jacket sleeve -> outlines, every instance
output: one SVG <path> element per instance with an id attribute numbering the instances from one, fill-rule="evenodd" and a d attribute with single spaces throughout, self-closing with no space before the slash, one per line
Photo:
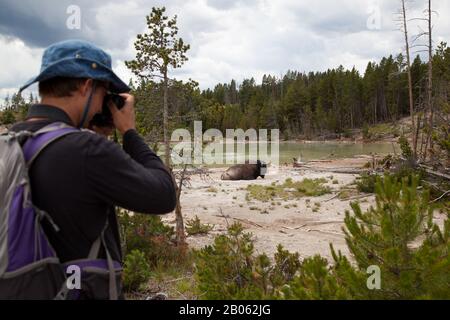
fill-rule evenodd
<path id="1" fill-rule="evenodd" d="M 86 157 L 85 170 L 87 178 L 92 187 L 101 199 L 111 204 L 116 205 L 135 212 L 153 214 L 160 214 L 172 212 L 176 205 L 176 193 L 173 178 L 161 160 L 145 143 L 135 130 L 128 130 L 123 137 L 123 150 L 119 145 L 93 133 Z"/>

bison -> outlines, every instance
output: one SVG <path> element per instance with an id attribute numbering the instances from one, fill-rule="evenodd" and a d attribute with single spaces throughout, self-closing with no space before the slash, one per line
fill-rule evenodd
<path id="1" fill-rule="evenodd" d="M 222 180 L 254 180 L 260 177 L 264 178 L 267 171 L 267 166 L 263 161 L 258 160 L 256 164 L 248 164 L 250 163 L 235 165 L 231 167 L 224 172 L 221 177 Z"/>

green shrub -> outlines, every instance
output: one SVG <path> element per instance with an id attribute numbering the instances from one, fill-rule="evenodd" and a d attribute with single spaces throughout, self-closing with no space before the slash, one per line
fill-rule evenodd
<path id="1" fill-rule="evenodd" d="M 186 231 L 188 235 L 206 234 L 213 230 L 214 226 L 206 224 L 202 224 L 198 216 L 195 216 L 195 218 L 187 220 L 186 225 Z"/>
<path id="2" fill-rule="evenodd" d="M 206 247 L 195 253 L 196 257 L 195 263 L 196 277 L 198 285 L 198 289 L 204 299 L 222 299 L 245 298 L 246 295 L 261 297 L 262 292 L 256 292 L 252 287 L 252 266 L 254 262 L 253 252 L 254 248 L 252 239 L 250 234 L 243 232 L 243 228 L 240 224 L 236 223 L 228 228 L 228 235 L 221 235 L 215 238 L 214 244 Z"/>
<path id="3" fill-rule="evenodd" d="M 129 214 L 124 210 L 120 210 L 118 214 L 122 243 L 122 250 L 125 256 L 134 250 L 138 250 L 144 254 L 150 266 L 153 268 L 157 266 L 168 266 L 180 264 L 184 264 L 187 260 L 188 251 L 185 246 L 177 246 L 174 240 L 174 231 L 173 227 L 167 226 L 162 222 L 160 216 L 139 214 Z"/>
<path id="4" fill-rule="evenodd" d="M 314 256 L 306 259 L 301 263 L 300 273 L 291 283 L 284 286 L 282 291 L 283 293 L 283 298 L 291 300 L 295 299 L 306 300 L 321 300 L 325 299 L 329 300 L 334 299 L 347 299 L 351 297 L 351 295 L 344 286 L 342 286 L 329 264 L 327 260 L 319 255 Z"/>
<path id="5" fill-rule="evenodd" d="M 375 186 L 377 174 L 363 173 L 360 177 L 356 182 L 357 190 L 360 192 L 370 193 L 374 193 L 375 191 Z"/>
<path id="6" fill-rule="evenodd" d="M 371 136 L 368 125 L 366 124 L 365 123 L 362 129 L 362 133 L 363 139 L 368 140 L 372 137 Z"/>
<path id="7" fill-rule="evenodd" d="M 273 264 L 267 255 L 263 254 L 255 256 L 252 235 L 244 232 L 243 226 L 237 222 L 229 227 L 227 235 L 221 235 L 216 237 L 213 245 L 207 246 L 195 252 L 195 276 L 199 295 L 204 299 L 271 299 L 277 297 L 281 289 L 280 286 L 292 280 L 300 265 L 298 253 L 292 254 L 284 250 L 280 245 L 274 257 L 275 263 Z"/>
<path id="8" fill-rule="evenodd" d="M 450 298 L 450 267 L 449 248 L 450 222 L 446 220 L 443 233 L 433 222 L 433 209 L 429 202 L 429 191 L 420 193 L 417 189 L 419 179 L 415 176 L 401 179 L 389 176 L 377 179 L 376 188 L 376 205 L 363 213 L 358 203 L 352 203 L 353 215 L 346 211 L 345 226 L 346 242 L 360 270 L 364 270 L 371 265 L 380 266 L 383 282 L 380 290 L 366 291 L 368 297 L 386 299 Z M 416 249 L 411 244 L 416 243 Z"/>
<path id="9" fill-rule="evenodd" d="M 344 129 L 342 133 L 345 138 L 351 138 L 352 136 L 352 131 L 350 129 L 346 128 L 347 129 Z"/>
<path id="10" fill-rule="evenodd" d="M 404 158 L 409 159 L 413 157 L 413 152 L 406 137 L 402 135 L 399 139 L 398 142 L 400 146 L 401 151 Z"/>
<path id="11" fill-rule="evenodd" d="M 12 124 L 16 121 L 15 114 L 12 109 L 7 109 L 0 113 L 0 123 L 6 125 Z"/>
<path id="12" fill-rule="evenodd" d="M 123 282 L 124 290 L 128 292 L 135 291 L 148 281 L 150 277 L 150 267 L 145 256 L 145 254 L 138 250 L 134 250 L 126 256 L 124 265 L 123 274 Z"/>
<path id="13" fill-rule="evenodd" d="M 283 248 L 280 244 L 277 247 L 277 251 L 274 255 L 274 260 L 275 262 L 270 273 L 271 286 L 276 288 L 281 287 L 287 283 L 293 280 L 295 276 L 299 270 L 301 265 L 299 255 L 299 253 L 291 253 Z"/>

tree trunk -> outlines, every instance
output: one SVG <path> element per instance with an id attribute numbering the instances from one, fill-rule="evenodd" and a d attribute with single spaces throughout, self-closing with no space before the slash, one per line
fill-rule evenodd
<path id="1" fill-rule="evenodd" d="M 432 132 L 434 124 L 433 117 L 434 110 L 433 106 L 432 95 L 432 26 L 431 13 L 432 15 L 431 6 L 431 0 L 428 0 L 428 36 L 429 41 L 428 46 L 429 59 L 428 66 L 428 75 L 427 98 L 427 102 L 429 115 L 428 128 L 429 131 L 426 138 L 425 153 L 424 160 L 426 160 L 428 151 L 428 147 L 432 148 Z"/>
<path id="2" fill-rule="evenodd" d="M 170 168 L 170 144 L 168 136 L 168 129 L 169 131 L 168 124 L 168 83 L 167 66 L 165 66 L 164 74 L 163 95 L 163 132 L 164 136 L 165 154 L 165 158 L 164 156 L 166 166 Z"/>
<path id="3" fill-rule="evenodd" d="M 177 185 L 177 184 L 171 168 L 170 157 L 170 143 L 169 139 L 168 110 L 168 84 L 167 65 L 164 71 L 163 98 L 163 129 L 165 150 L 165 154 L 164 158 L 166 166 L 167 166 L 172 174 L 173 180 L 176 187 L 176 198 L 177 202 L 175 210 L 176 220 L 176 239 L 177 245 L 185 245 L 185 232 L 180 200 L 183 181 L 184 175 L 184 171 L 179 183 L 181 184 Z"/>
<path id="4" fill-rule="evenodd" d="M 353 107 L 351 107 L 350 110 L 350 115 L 351 129 L 354 129 L 353 113 Z"/>
<path id="5" fill-rule="evenodd" d="M 410 55 L 408 35 L 407 26 L 406 11 L 405 4 L 405 0 L 402 0 L 403 23 L 404 27 L 404 31 L 406 50 L 407 65 L 408 85 L 409 96 L 410 112 L 411 121 L 413 136 L 413 146 L 414 158 L 418 157 L 417 156 L 417 138 L 415 132 L 414 109 L 412 82 L 411 70 Z"/>
<path id="6" fill-rule="evenodd" d="M 184 181 L 186 173 L 187 168 L 187 164 L 186 163 L 182 172 L 181 170 L 181 174 L 179 184 L 176 184 L 176 180 L 173 174 L 173 171 L 171 170 L 174 182 L 176 186 L 176 192 L 177 202 L 175 211 L 176 219 L 176 241 L 177 245 L 184 245 L 186 242 L 186 237 L 185 232 L 184 221 L 181 208 L 181 204 L 180 200 Z"/>
<path id="7" fill-rule="evenodd" d="M 182 186 L 177 186 L 177 191 L 176 189 L 177 197 L 177 202 L 175 211 L 176 219 L 176 244 L 181 245 L 185 244 L 185 240 L 186 238 L 185 233 L 184 222 L 182 214 L 180 199 L 182 188 Z"/>
<path id="8" fill-rule="evenodd" d="M 378 97 L 378 87 L 376 90 L 375 96 L 374 111 L 374 124 L 378 123 L 377 122 L 377 113 Z"/>
<path id="9" fill-rule="evenodd" d="M 417 127 L 415 128 L 415 132 L 413 134 L 414 148 L 414 152 L 416 158 L 417 156 L 417 146 L 419 137 L 419 133 L 421 122 L 421 116 L 420 111 L 417 117 Z"/>

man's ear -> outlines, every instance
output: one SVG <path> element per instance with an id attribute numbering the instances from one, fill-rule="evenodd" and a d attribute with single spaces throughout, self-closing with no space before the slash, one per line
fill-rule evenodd
<path id="1" fill-rule="evenodd" d="M 80 86 L 78 89 L 79 93 L 83 96 L 85 96 L 89 95 L 93 86 L 93 80 L 91 79 L 86 79 Z"/>

